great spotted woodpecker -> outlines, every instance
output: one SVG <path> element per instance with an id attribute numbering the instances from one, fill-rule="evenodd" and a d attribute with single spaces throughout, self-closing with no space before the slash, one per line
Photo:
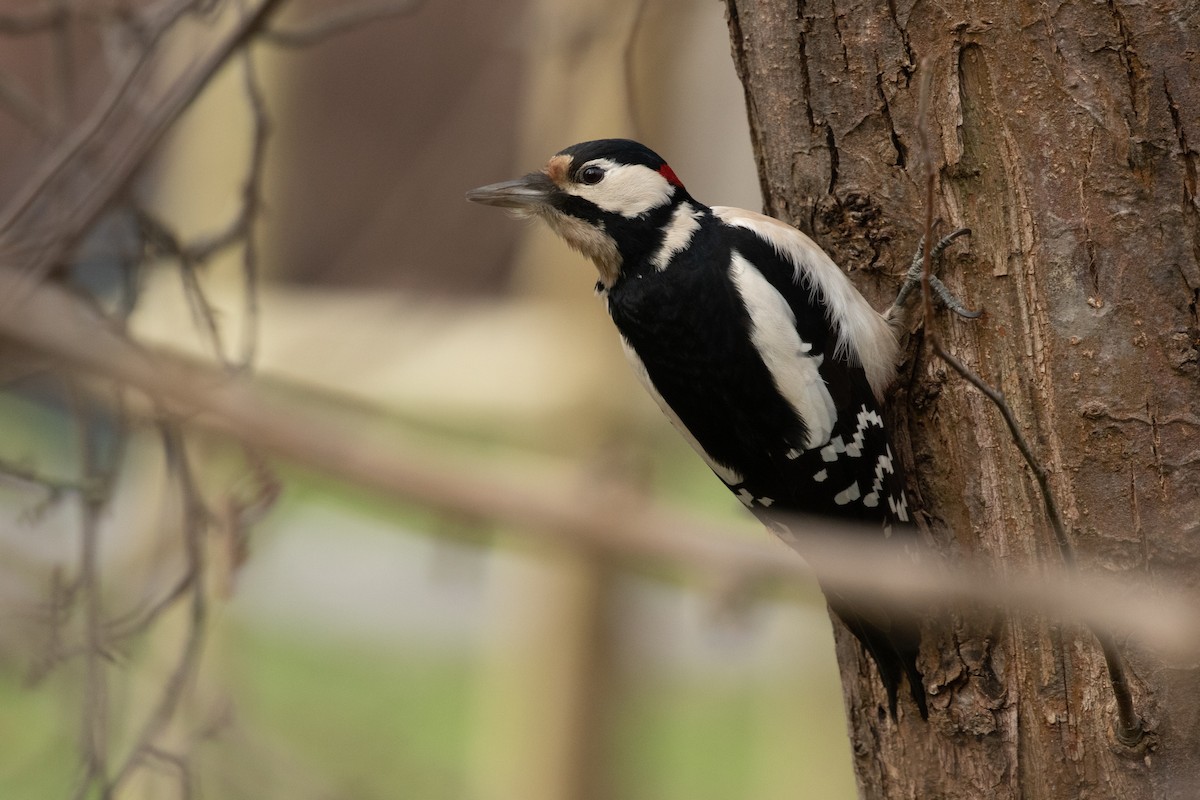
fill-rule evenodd
<path id="1" fill-rule="evenodd" d="M 887 317 L 875 311 L 828 255 L 805 234 L 778 220 L 746 210 L 700 204 L 664 160 L 643 145 L 629 140 L 607 139 L 576 144 L 553 156 L 540 172 L 469 191 L 467 199 L 543 219 L 560 237 L 595 263 L 599 273 L 597 288 L 619 333 L 626 356 L 646 390 L 711 469 L 757 516 L 779 531 L 791 513 L 818 514 L 882 526 L 883 535 L 914 535 L 904 481 L 881 414 L 884 393 L 897 369 L 899 344 Z M 905 677 L 922 718 L 928 714 L 918 661 L 919 632 L 915 625 L 861 613 L 834 593 L 826 592 L 830 605 L 876 661 L 894 719 L 899 683 Z"/>

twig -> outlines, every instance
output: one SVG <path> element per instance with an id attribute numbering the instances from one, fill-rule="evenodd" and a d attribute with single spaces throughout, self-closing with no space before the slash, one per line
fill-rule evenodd
<path id="1" fill-rule="evenodd" d="M 252 135 L 250 159 L 241 193 L 242 202 L 237 214 L 224 229 L 195 243 L 184 244 L 168 226 L 143 207 L 134 209 L 143 236 L 150 250 L 170 257 L 178 263 L 185 296 L 196 323 L 204 333 L 213 354 L 231 372 L 245 371 L 253 361 L 257 347 L 258 313 L 258 250 L 254 234 L 256 221 L 261 216 L 262 204 L 261 184 L 270 129 L 270 121 L 250 50 L 241 53 L 245 92 L 252 119 Z M 225 347 L 217 313 L 201 285 L 198 273 L 214 256 L 238 244 L 242 246 L 243 307 L 239 353 L 236 358 L 230 357 Z"/>
<path id="2" fill-rule="evenodd" d="M 929 331 L 928 335 L 935 354 L 990 400 L 1000 412 L 1017 447 L 1038 483 L 1044 506 L 1063 563 L 1073 567 L 1077 561 L 1069 541 L 1064 522 L 1050 484 L 1049 473 L 1040 463 L 1020 428 L 1003 393 L 985 381 L 944 348 L 937 332 Z"/>
<path id="3" fill-rule="evenodd" d="M 63 25 L 72 17 L 89 22 L 128 22 L 133 13 L 132 4 L 126 0 L 112 0 L 106 3 L 93 0 L 85 3 L 74 0 L 44 0 L 39 8 L 21 13 L 0 13 L 0 34 L 9 37 L 39 35 Z"/>
<path id="4" fill-rule="evenodd" d="M 419 10 L 425 0 L 374 0 L 374 2 L 361 2 L 329 11 L 297 27 L 281 27 L 271 26 L 264 31 L 261 38 L 265 42 L 282 47 L 295 48 L 308 47 L 383 19 L 407 15 Z"/>
<path id="5" fill-rule="evenodd" d="M 78 587 L 77 581 L 66 582 L 63 577 L 63 569 L 56 565 L 51 572 L 48 607 L 46 613 L 44 627 L 47 633 L 47 641 L 31 667 L 27 679 L 30 685 L 36 684 L 53 669 L 55 665 L 66 657 L 62 639 L 62 631 L 69 619 Z"/>
<path id="6" fill-rule="evenodd" d="M 80 154 L 96 136 L 122 102 L 126 100 L 153 51 L 153 45 L 190 9 L 190 1 L 176 3 L 174 14 L 167 17 L 163 24 L 155 29 L 149 43 L 137 56 L 130 61 L 124 72 L 113 81 L 106 93 L 97 104 L 96 110 L 53 155 L 42 163 L 38 172 L 4 208 L 0 220 L 0 234 L 5 234 L 39 197 L 43 190 L 71 164 L 77 160 Z"/>
<path id="7" fill-rule="evenodd" d="M 178 774 L 179 782 L 179 800 L 190 800 L 195 796 L 193 775 L 187 758 L 181 755 L 168 752 L 156 747 L 147 747 L 144 751 L 144 756 L 148 759 L 156 760 L 170 767 Z"/>
<path id="8" fill-rule="evenodd" d="M 224 499 L 215 525 L 221 556 L 215 578 L 220 595 L 227 598 L 232 596 L 237 574 L 249 557 L 251 529 L 268 513 L 280 496 L 282 485 L 261 454 L 245 444 L 242 448 L 251 473 L 231 489 Z"/>
<path id="9" fill-rule="evenodd" d="M 229 363 L 227 359 L 220 326 L 217 320 L 217 314 L 202 286 L 197 271 L 198 264 L 181 251 L 179 261 L 180 269 L 179 273 L 190 310 L 194 319 L 208 339 L 211 350 L 222 364 L 228 367 Z"/>
<path id="10" fill-rule="evenodd" d="M 4 106 L 12 117 L 23 124 L 43 139 L 50 139 L 56 126 L 36 102 L 26 88 L 20 83 L 16 77 L 7 72 L 0 72 L 0 105 Z"/>
<path id="11" fill-rule="evenodd" d="M 240 216 L 244 219 L 242 268 L 243 282 L 243 306 L 241 347 L 238 361 L 240 369 L 247 369 L 253 362 L 257 351 L 258 319 L 259 314 L 258 297 L 258 251 L 255 235 L 255 222 L 259 219 L 262 206 L 262 193 L 261 186 L 271 125 L 262 91 L 259 83 L 252 52 L 247 49 L 242 53 L 244 89 L 252 117 L 252 136 L 250 161 L 242 193 L 242 206 Z"/>
<path id="12" fill-rule="evenodd" d="M 52 117 L 55 122 L 55 129 L 60 131 L 71 117 L 75 102 L 76 84 L 75 64 L 72 49 L 72 36 L 75 25 L 74 5 L 73 0 L 54 0 L 55 7 L 63 12 L 53 27 L 53 88 L 54 92 Z"/>
<path id="13" fill-rule="evenodd" d="M 104 497 L 91 494 L 82 496 L 81 547 L 79 582 L 84 618 L 84 649 L 85 671 L 82 728 L 82 744 L 85 779 L 80 783 L 83 791 L 95 781 L 106 782 L 108 766 L 108 695 L 103 656 L 105 652 L 101 582 L 101 574 L 98 561 L 99 539 L 99 518 L 106 501 Z M 95 434 L 86 410 L 76 393 L 72 393 L 81 457 L 81 471 L 87 481 L 102 483 Z"/>
<path id="14" fill-rule="evenodd" d="M 176 422 L 160 422 L 160 430 L 170 472 L 177 478 L 182 499 L 183 542 L 190 582 L 190 612 L 185 642 L 174 667 L 164 686 L 156 706 L 143 725 L 131 750 L 106 786 L 106 796 L 115 795 L 146 755 L 154 750 L 154 742 L 173 718 L 189 682 L 195 673 L 202 648 L 207 614 L 207 597 L 204 576 L 205 572 L 204 535 L 211 517 L 196 486 L 187 457 L 183 438 Z"/>
<path id="15" fill-rule="evenodd" d="M 239 215 L 227 231 L 187 248 L 164 226 L 143 225 L 142 232 L 158 249 L 175 252 L 190 293 L 222 358 L 215 313 L 200 290 L 194 269 L 220 250 L 241 243 L 246 299 L 238 369 L 248 364 L 256 350 L 258 253 L 252 230 L 261 212 L 261 184 L 269 122 L 252 61 L 245 46 L 282 4 L 282 0 L 158 0 L 149 4 L 91 2 L 86 8 L 75 0 L 52 0 L 23 15 L 0 15 L 0 34 L 45 33 L 54 59 L 48 113 L 8 83 L 0 86 L 0 100 L 50 141 L 64 125 L 83 117 L 43 158 L 0 210 L 0 257 L 13 278 L 0 296 L 0 317 L 38 290 L 43 275 L 67 256 L 99 215 L 113 208 L 160 138 L 221 67 L 242 49 L 247 98 L 254 120 L 251 160 Z M 66 658 L 80 657 L 84 671 L 79 774 L 73 796 L 111 800 L 137 770 L 158 761 L 178 768 L 185 797 L 193 792 L 186 756 L 161 750 L 156 743 L 174 719 L 199 662 L 207 610 L 204 533 L 211 520 L 192 475 L 176 422 L 164 423 L 163 445 L 183 496 L 185 573 L 165 597 L 121 620 L 107 618 L 100 558 L 101 515 L 112 495 L 116 472 L 108 439 L 97 434 L 111 422 L 76 402 L 82 476 L 76 485 L 15 467 L 8 476 L 47 487 L 52 499 L 69 490 L 77 493 L 82 507 L 78 576 L 66 585 L 58 572 L 51 590 L 50 639 L 36 671 L 41 673 Z M 144 633 L 162 613 L 186 598 L 190 603 L 190 622 L 184 645 L 150 715 L 133 734 L 135 742 L 120 762 L 123 738 L 114 735 L 108 680 L 109 647 L 119 639 Z M 110 51 L 116 58 L 98 101 L 81 113 L 73 109 L 76 78 L 71 38 L 78 20 L 103 19 L 107 36 L 119 34 L 125 49 Z M 60 629 L 79 618 L 82 641 L 62 645 Z M 122 319 L 93 319 L 105 331 L 120 330 Z M 124 445 L 121 414 L 114 418 L 116 445 Z M 105 398 L 105 405 L 121 406 L 120 398 Z M 197 24 L 180 26 L 187 16 Z"/>
<path id="16" fill-rule="evenodd" d="M 236 18 L 211 32 L 191 36 L 201 55 L 181 67 L 173 66 L 174 80 L 162 82 L 154 67 L 159 65 L 158 46 L 144 48 L 82 126 L 57 150 L 0 214 L 0 233 L 4 255 L 30 238 L 44 239 L 46 245 L 34 251 L 26 262 L 25 280 L 0 301 L 0 316 L 19 303 L 22 296 L 81 239 L 99 214 L 110 207 L 156 143 L 232 55 L 258 33 L 281 4 L 283 0 L 258 0 L 237 4 Z M 194 0 L 172 4 L 151 31 L 151 42 L 156 46 L 185 13 L 198 7 Z M 64 208 L 63 216 L 47 221 L 38 209 Z M 52 237 L 42 233 L 48 224 L 55 229 Z"/>
<path id="17" fill-rule="evenodd" d="M 0 34 L 12 36 L 21 36 L 41 33 L 60 24 L 64 16 L 70 12 L 59 2 L 44 2 L 40 8 L 20 14 L 8 13 L 0 15 Z"/>
<path id="18" fill-rule="evenodd" d="M 6 478 L 22 483 L 34 485 L 44 488 L 50 495 L 50 501 L 66 493 L 77 493 L 85 496 L 95 492 L 97 486 L 84 480 L 57 477 L 44 474 L 30 466 L 7 461 L 0 460 L 0 481 Z"/>
<path id="19" fill-rule="evenodd" d="M 162 254 L 174 259 L 179 264 L 179 274 L 189 309 L 195 322 L 208 339 L 210 350 L 223 365 L 230 366 L 226 356 L 216 312 L 203 289 L 197 273 L 213 255 L 226 247 L 233 246 L 244 233 L 246 222 L 241 214 L 222 232 L 201 246 L 185 246 L 172 230 L 151 213 L 140 207 L 133 210 L 144 245 L 149 255 Z"/>
<path id="20" fill-rule="evenodd" d="M 108 620 L 107 624 L 109 641 L 117 641 L 139 635 L 147 630 L 159 617 L 187 594 L 194 586 L 197 576 L 189 565 L 170 590 L 147 608 L 130 611 L 119 617 Z"/>
<path id="21" fill-rule="evenodd" d="M 1076 571 L 1076 558 L 1046 470 L 1030 446 L 1002 392 L 988 383 L 945 349 L 934 322 L 930 287 L 932 247 L 926 244 L 922 267 L 922 292 L 926 337 L 933 352 L 992 402 L 1000 412 L 1019 451 L 1038 484 L 1046 514 L 1064 566 L 1071 574 Z M 1128 747 L 1135 747 L 1146 735 L 1143 721 L 1137 713 L 1126 676 L 1123 659 L 1110 633 L 1090 626 L 1100 646 L 1109 675 L 1118 713 L 1115 734 L 1118 741 Z M 919 86 L 918 138 L 925 175 L 925 205 L 924 238 L 926 243 L 932 242 L 934 194 L 936 172 L 928 132 L 932 74 L 930 62 L 927 56 L 920 65 L 921 79 Z"/>
<path id="22" fill-rule="evenodd" d="M 152 417 L 165 409 L 196 427 L 228 436 L 268 453 L 442 513 L 498 522 L 532 539 L 611 556 L 624 563 L 652 563 L 755 585 L 812 578 L 807 564 L 767 537 L 751 540 L 699 518 L 578 483 L 542 479 L 527 484 L 486 472 L 483 467 L 442 464 L 428 454 L 413 455 L 370 436 L 354 435 L 348 420 L 328 411 L 315 415 L 305 405 L 265 393 L 262 387 L 243 378 L 144 348 L 97 320 L 94 311 L 60 288 L 43 284 L 11 315 L 0 315 L 0 333 L 54 355 L 80 369 L 134 387 L 154 399 L 141 412 Z M 824 580 L 843 591 L 887 597 L 901 608 L 921 603 L 949 603 L 966 599 L 1062 617 L 1073 617 L 1165 647 L 1193 647 L 1200 639 L 1198 622 L 1188 601 L 1130 595 L 1130 585 L 1058 573 L 999 578 L 962 569 L 944 573 L 931 564 L 913 565 L 906 555 L 897 554 L 819 518 L 796 526 L 814 534 L 804 542 L 805 553 L 819 566 Z M 10 270 L 0 265 L 0 297 Z"/>

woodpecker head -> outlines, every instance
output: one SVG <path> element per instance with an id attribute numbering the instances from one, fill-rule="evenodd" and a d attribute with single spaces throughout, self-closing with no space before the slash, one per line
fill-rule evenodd
<path id="1" fill-rule="evenodd" d="M 596 263 L 602 285 L 610 288 L 620 274 L 623 266 L 660 246 L 663 231 L 679 203 L 691 200 L 681 182 L 662 158 L 638 142 L 621 139 L 603 139 L 572 145 L 553 156 L 541 170 L 513 180 L 473 189 L 466 194 L 469 201 L 512 209 L 520 215 L 540 217 L 571 246 Z"/>

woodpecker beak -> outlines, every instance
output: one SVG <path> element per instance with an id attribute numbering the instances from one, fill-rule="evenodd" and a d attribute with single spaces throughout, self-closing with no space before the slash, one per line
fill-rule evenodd
<path id="1" fill-rule="evenodd" d="M 534 172 L 517 179 L 489 185 L 470 190 L 465 194 L 468 201 L 494 206 L 519 209 L 528 209 L 547 204 L 557 187 L 547 175 L 541 172 Z"/>

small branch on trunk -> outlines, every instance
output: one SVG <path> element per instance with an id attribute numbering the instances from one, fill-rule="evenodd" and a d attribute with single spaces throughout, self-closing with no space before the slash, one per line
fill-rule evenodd
<path id="1" fill-rule="evenodd" d="M 1077 564 L 1062 515 L 1050 484 L 1049 474 L 1036 455 L 1020 428 L 1002 392 L 988 383 L 945 349 L 933 321 L 933 308 L 930 285 L 932 270 L 931 246 L 927 244 L 924 250 L 921 285 L 926 339 L 935 355 L 988 398 L 1000 412 L 1018 449 L 1038 483 L 1046 514 L 1064 566 L 1071 572 L 1075 571 Z M 1146 735 L 1142 718 L 1137 714 L 1125 672 L 1124 662 L 1110 633 L 1089 626 L 1101 647 L 1116 702 L 1118 715 L 1115 730 L 1116 740 L 1128 747 L 1135 747 Z M 929 136 L 929 111 L 931 99 L 932 68 L 928 58 L 920 63 L 918 122 L 917 126 L 921 163 L 925 173 L 925 199 L 924 242 L 933 242 L 933 214 L 936 172 Z"/>

